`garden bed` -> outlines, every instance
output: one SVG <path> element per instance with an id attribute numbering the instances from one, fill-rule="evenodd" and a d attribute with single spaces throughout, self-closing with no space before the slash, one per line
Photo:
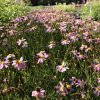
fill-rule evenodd
<path id="1" fill-rule="evenodd" d="M 31 100 L 36 98 L 38 100 L 42 99 L 51 100 L 76 100 L 76 99 L 80 100 L 84 99 L 89 100 L 99 100 L 100 92 L 100 31 L 99 26 L 100 28 L 100 23 L 89 18 L 85 20 L 80 19 L 76 19 L 74 16 L 69 13 L 63 11 L 57 10 L 43 9 L 45 10 L 37 10 L 30 13 L 25 16 L 20 17 L 16 18 L 6 25 L 1 27 L 0 30 L 1 35 L 0 36 L 0 53 L 1 51 L 0 58 L 0 100 L 7 100 L 11 99 L 16 100 Z"/>

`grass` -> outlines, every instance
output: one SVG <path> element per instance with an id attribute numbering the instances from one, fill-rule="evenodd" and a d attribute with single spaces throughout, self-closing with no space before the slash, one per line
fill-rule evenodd
<path id="1" fill-rule="evenodd" d="M 20 5 L 21 4 L 17 4 L 13 2 L 7 1 L 9 2 L 5 1 L 0 1 L 0 16 L 1 14 L 0 19 L 0 25 L 3 25 L 8 23 L 15 18 L 18 17 L 25 15 L 31 10 L 29 6 L 25 6 L 24 4 Z"/>
<path id="2" fill-rule="evenodd" d="M 62 10 L 68 12 L 76 12 L 75 4 L 71 5 L 73 4 L 65 5 L 67 4 L 58 4 L 57 6 L 56 4 L 54 8 L 57 9 Z"/>
<path id="3" fill-rule="evenodd" d="M 98 1 L 93 1 L 90 5 L 90 3 L 85 4 L 82 8 L 82 17 L 83 19 L 89 17 L 87 16 L 91 16 L 94 20 L 98 20 L 99 22 L 100 18 L 99 12 L 100 10 L 100 2 Z"/>

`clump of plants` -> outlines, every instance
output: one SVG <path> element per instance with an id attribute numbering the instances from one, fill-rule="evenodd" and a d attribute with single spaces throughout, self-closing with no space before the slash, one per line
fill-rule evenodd
<path id="1" fill-rule="evenodd" d="M 7 0 L 9 1 L 3 0 L 1 1 L 0 2 L 0 25 L 8 23 L 10 21 L 15 18 L 19 16 L 25 15 L 26 13 L 30 11 L 30 8 L 22 4 L 21 6 L 19 3 L 18 3 L 11 1 Z"/>
<path id="2" fill-rule="evenodd" d="M 60 3 L 54 6 L 56 7 L 53 8 L 61 10 L 68 12 L 72 13 L 70 12 L 76 12 L 75 5 L 76 4 L 72 4 L 66 5 L 66 3 L 60 4 Z"/>
<path id="3" fill-rule="evenodd" d="M 85 18 L 89 16 L 91 16 L 94 20 L 98 21 L 96 20 L 100 21 L 100 12 L 99 14 L 100 10 L 100 2 L 99 1 L 95 2 L 97 1 L 92 1 L 94 2 L 89 3 L 84 6 L 83 5 L 82 12 L 82 17 Z"/>
<path id="4" fill-rule="evenodd" d="M 80 100 L 84 99 L 89 100 L 89 99 L 94 100 L 99 100 L 100 94 L 100 37 L 99 32 L 100 34 L 99 26 L 100 28 L 100 23 L 89 18 L 85 20 L 77 19 L 72 15 L 68 13 L 62 11 L 56 10 L 45 9 L 43 10 L 34 11 L 24 16 L 18 17 L 12 20 L 8 25 L 0 27 L 0 46 L 1 44 L 0 51 L 0 99 L 6 100 L 11 99 L 21 100 L 20 99 L 26 100 L 30 100 L 35 99 L 40 100 L 44 99 L 51 100 L 58 100 L 59 98 L 63 100 L 69 100 L 73 99 L 74 100 L 78 99 Z"/>

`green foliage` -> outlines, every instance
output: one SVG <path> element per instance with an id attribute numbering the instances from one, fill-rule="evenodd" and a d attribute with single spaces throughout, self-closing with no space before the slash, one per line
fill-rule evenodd
<path id="1" fill-rule="evenodd" d="M 45 7 L 41 5 L 39 6 L 30 6 L 30 11 L 37 10 L 41 10 L 45 8 Z"/>
<path id="2" fill-rule="evenodd" d="M 23 0 L 26 5 L 31 5 L 31 0 Z"/>
<path id="3" fill-rule="evenodd" d="M 85 18 L 88 16 L 94 17 L 92 18 L 95 20 L 100 20 L 100 2 L 92 2 L 94 3 L 90 4 L 89 3 L 85 5 L 82 9 L 82 17 Z"/>
<path id="4" fill-rule="evenodd" d="M 70 5 L 66 5 L 66 3 L 62 4 L 60 3 L 57 5 L 55 5 L 55 8 L 61 10 L 63 10 L 67 12 L 76 12 L 75 5 L 71 5 L 70 3 Z"/>
<path id="5" fill-rule="evenodd" d="M 25 15 L 30 9 L 29 8 L 29 7 L 22 5 L 16 4 L 13 2 L 11 2 L 7 1 L 9 2 L 2 1 L 4 2 L 0 1 L 0 26 L 2 24 L 6 24 L 7 23 L 13 19 L 19 16 Z"/>
<path id="6" fill-rule="evenodd" d="M 93 6 L 92 15 L 95 20 L 100 20 L 100 3 L 98 4 L 98 3 Z"/>

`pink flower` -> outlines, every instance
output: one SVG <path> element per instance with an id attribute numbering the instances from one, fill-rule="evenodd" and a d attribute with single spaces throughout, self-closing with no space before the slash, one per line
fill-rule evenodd
<path id="1" fill-rule="evenodd" d="M 33 31 L 36 30 L 36 27 L 33 26 L 33 27 L 29 29 L 29 31 Z"/>
<path id="2" fill-rule="evenodd" d="M 82 25 L 82 20 L 78 19 L 75 20 L 75 25 Z"/>
<path id="3" fill-rule="evenodd" d="M 37 63 L 40 64 L 38 63 L 43 63 L 45 59 L 43 58 L 39 58 Z"/>
<path id="4" fill-rule="evenodd" d="M 46 53 L 45 52 L 45 51 L 40 51 L 37 55 L 39 58 L 37 63 L 42 63 L 50 56 Z"/>
<path id="5" fill-rule="evenodd" d="M 50 27 L 49 26 L 46 30 L 46 32 L 50 32 L 48 33 L 53 32 L 56 30 Z"/>
<path id="6" fill-rule="evenodd" d="M 7 68 L 9 64 L 9 61 L 7 60 L 3 61 L 0 61 L 0 69 L 5 68 Z"/>
<path id="7" fill-rule="evenodd" d="M 79 51 L 76 50 L 72 50 L 73 55 L 76 56 L 77 56 L 77 52 Z"/>
<path id="8" fill-rule="evenodd" d="M 32 96 L 37 97 L 38 97 L 38 92 L 36 91 L 32 91 Z"/>
<path id="9" fill-rule="evenodd" d="M 95 95 L 100 96 L 100 86 L 96 86 L 98 87 L 95 87 L 94 94 L 97 94 Z"/>
<path id="10" fill-rule="evenodd" d="M 61 43 L 63 45 L 69 44 L 71 42 L 68 40 L 62 40 Z"/>
<path id="11" fill-rule="evenodd" d="M 66 37 L 69 38 L 70 41 L 74 42 L 78 40 L 79 38 L 79 34 L 78 34 L 74 32 L 67 34 Z"/>
<path id="12" fill-rule="evenodd" d="M 73 77 L 69 80 L 71 81 L 71 85 L 75 85 L 77 87 L 84 88 L 84 87 L 86 83 L 84 80 L 77 79 L 76 77 Z"/>
<path id="13" fill-rule="evenodd" d="M 100 64 L 94 64 L 93 66 L 94 70 L 99 72 L 100 70 Z"/>
<path id="14" fill-rule="evenodd" d="M 10 54 L 4 59 L 8 59 L 13 58 L 16 56 L 14 54 Z"/>
<path id="15" fill-rule="evenodd" d="M 0 68 L 1 70 L 4 66 L 4 62 L 2 61 L 0 61 Z"/>
<path id="16" fill-rule="evenodd" d="M 58 65 L 56 68 L 56 70 L 60 72 L 64 72 L 68 69 L 69 69 L 66 65 L 66 64 L 63 60 L 62 65 Z"/>
<path id="17" fill-rule="evenodd" d="M 61 95 L 64 96 L 68 95 L 68 93 L 72 91 L 72 86 L 71 85 L 66 83 L 67 82 L 59 82 L 57 86 L 54 88 L 56 88 L 56 92 Z"/>
<path id="18" fill-rule="evenodd" d="M 23 57 L 22 57 L 18 60 L 14 60 L 12 64 L 13 66 L 19 70 L 27 68 L 26 67 L 26 61 L 23 61 Z"/>
<path id="19" fill-rule="evenodd" d="M 68 91 L 65 90 L 65 84 L 61 82 L 59 82 L 59 84 L 55 87 L 58 94 L 65 96 L 68 94 Z"/>
<path id="20" fill-rule="evenodd" d="M 41 89 L 37 89 L 37 91 L 35 90 L 36 91 L 32 91 L 32 96 L 38 98 L 44 98 L 45 96 L 45 90 Z"/>
<path id="21" fill-rule="evenodd" d="M 84 51 L 87 52 L 93 50 L 91 49 L 93 48 L 89 47 Z"/>
<path id="22" fill-rule="evenodd" d="M 77 79 L 77 82 L 75 83 L 76 87 L 84 88 L 84 87 L 86 83 L 84 80 Z"/>
<path id="23" fill-rule="evenodd" d="M 51 49 L 55 47 L 55 42 L 53 41 L 52 40 L 48 46 L 50 50 Z"/>
<path id="24" fill-rule="evenodd" d="M 86 57 L 82 54 L 78 53 L 78 55 L 76 57 L 79 59 L 84 59 Z"/>
<path id="25" fill-rule="evenodd" d="M 85 56 L 76 50 L 75 50 L 71 52 L 73 53 L 73 54 L 77 59 L 81 59 L 80 60 L 85 58 Z"/>
<path id="26" fill-rule="evenodd" d="M 80 48 L 80 50 L 82 50 L 87 49 L 87 45 L 83 45 L 83 43 Z"/>
<path id="27" fill-rule="evenodd" d="M 83 45 L 83 43 L 80 48 L 80 50 L 85 50 L 85 52 L 87 52 L 91 50 L 91 47 L 86 46 L 88 45 Z"/>
<path id="28" fill-rule="evenodd" d="M 14 35 L 14 30 L 9 30 L 9 33 L 11 36 Z"/>
<path id="29" fill-rule="evenodd" d="M 28 47 L 28 43 L 27 43 L 26 39 L 22 39 L 24 38 L 20 39 L 17 41 L 18 46 L 22 46 L 23 48 Z"/>
<path id="30" fill-rule="evenodd" d="M 73 41 L 75 41 L 79 39 L 75 36 L 73 36 L 69 38 Z"/>
<path id="31" fill-rule="evenodd" d="M 83 33 L 83 36 L 88 37 L 90 35 L 88 31 L 87 31 Z"/>
<path id="32" fill-rule="evenodd" d="M 65 21 L 61 22 L 60 23 L 60 27 L 59 28 L 61 32 L 66 32 L 67 28 L 66 30 L 67 26 L 67 22 L 63 22 Z"/>

